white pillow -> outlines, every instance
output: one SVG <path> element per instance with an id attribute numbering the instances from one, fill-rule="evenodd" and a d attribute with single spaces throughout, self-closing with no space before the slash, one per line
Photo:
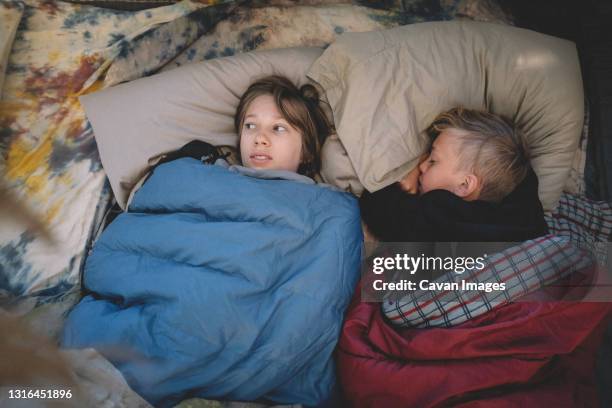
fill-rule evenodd
<path id="1" fill-rule="evenodd" d="M 400 179 L 414 167 L 427 142 L 425 131 L 436 115 L 455 106 L 487 110 L 504 115 L 516 121 L 525 131 L 533 155 L 532 164 L 540 180 L 540 198 L 546 210 L 554 209 L 567 179 L 582 129 L 584 103 L 580 68 L 575 45 L 568 41 L 516 27 L 467 21 L 452 21 L 414 24 L 376 32 L 342 34 L 313 65 L 307 75 L 324 89 L 332 110 L 338 135 L 362 184 L 370 191 L 376 191 Z M 346 168 L 329 169 L 324 176 L 329 181 L 347 177 Z"/>
<path id="2" fill-rule="evenodd" d="M 192 140 L 202 140 L 215 145 L 235 146 L 237 139 L 234 129 L 233 118 L 241 95 L 256 78 L 272 74 L 278 74 L 286 76 L 299 86 L 307 81 L 305 72 L 322 52 L 321 48 L 292 48 L 251 52 L 189 65 L 113 87 L 80 98 L 93 129 L 102 163 L 118 203 L 124 210 L 130 192 L 139 179 L 148 171 L 150 159 L 178 148 Z"/>

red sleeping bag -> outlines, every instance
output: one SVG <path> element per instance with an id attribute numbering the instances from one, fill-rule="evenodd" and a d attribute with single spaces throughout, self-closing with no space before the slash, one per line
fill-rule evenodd
<path id="1" fill-rule="evenodd" d="M 453 328 L 395 329 L 385 322 L 378 303 L 361 303 L 359 287 L 348 311 L 338 349 L 338 371 L 344 394 L 351 405 L 357 407 L 428 407 L 451 406 L 473 407 L 536 406 L 598 406 L 594 377 L 596 352 L 606 317 L 610 310 L 610 303 L 548 302 L 517 302 L 502 306 Z"/>

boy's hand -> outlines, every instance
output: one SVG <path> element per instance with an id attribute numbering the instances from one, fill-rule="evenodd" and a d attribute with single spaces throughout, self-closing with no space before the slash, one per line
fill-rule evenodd
<path id="1" fill-rule="evenodd" d="M 412 194 L 418 194 L 418 185 L 420 173 L 419 167 L 418 165 L 399 181 L 400 187 L 403 191 Z"/>
<path id="2" fill-rule="evenodd" d="M 419 161 L 416 167 L 402 178 L 399 182 L 401 189 L 406 192 L 412 194 L 418 194 L 419 177 L 421 174 L 420 169 L 420 165 L 429 157 L 429 153 L 424 153 L 419 159 Z"/>

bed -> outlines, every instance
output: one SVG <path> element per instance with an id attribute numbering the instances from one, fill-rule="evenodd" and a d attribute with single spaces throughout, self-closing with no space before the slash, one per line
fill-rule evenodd
<path id="1" fill-rule="evenodd" d="M 212 2 L 182 1 L 162 7 L 131 11 L 102 8 L 56 1 L 12 0 L 0 4 L 0 13 L 3 23 L 0 29 L 0 95 L 0 146 L 2 150 L 0 165 L 8 192 L 19 200 L 28 203 L 32 211 L 46 221 L 56 241 L 49 243 L 6 216 L 0 227 L 0 301 L 5 312 L 18 315 L 36 331 L 56 339 L 66 311 L 80 298 L 80 281 L 84 260 L 112 202 L 111 188 L 105 177 L 91 127 L 78 100 L 80 96 L 161 71 L 165 71 L 194 62 L 258 50 L 300 46 L 326 47 L 344 32 L 371 31 L 419 22 L 461 18 L 512 25 L 512 17 L 493 1 L 461 0 L 433 3 L 424 1 L 392 2 L 308 1 L 298 5 L 291 1 L 261 2 L 228 1 Z M 89 375 L 105 379 L 102 387 L 93 385 L 94 381 L 81 382 L 88 400 L 118 405 L 147 404 L 130 390 L 117 372 L 93 351 L 67 355 L 76 372 L 86 370 L 83 361 L 97 361 L 101 370 L 89 370 Z M 585 126 L 566 188 L 569 192 L 583 194 L 585 190 L 584 175 L 588 129 L 588 109 Z M 304 23 L 295 26 L 284 23 L 294 18 Z M 228 403 L 208 402 L 212 405 Z"/>

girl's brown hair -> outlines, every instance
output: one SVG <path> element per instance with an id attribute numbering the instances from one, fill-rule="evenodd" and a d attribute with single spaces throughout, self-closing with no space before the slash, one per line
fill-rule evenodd
<path id="1" fill-rule="evenodd" d="M 429 128 L 428 132 L 433 141 L 444 129 L 455 129 L 460 131 L 459 160 L 463 169 L 472 171 L 481 180 L 482 186 L 479 199 L 485 201 L 498 202 L 512 192 L 515 188 L 525 177 L 530 167 L 530 154 L 522 131 L 516 125 L 506 118 L 487 112 L 457 107 L 438 115 Z"/>
<path id="2" fill-rule="evenodd" d="M 277 108 L 288 123 L 302 134 L 302 160 L 297 173 L 312 177 L 320 170 L 320 151 L 325 138 L 331 133 L 333 128 L 319 104 L 319 94 L 314 86 L 307 84 L 298 89 L 290 80 L 283 76 L 271 75 L 260 79 L 251 84 L 240 100 L 234 119 L 234 126 L 239 138 L 238 149 L 240 145 L 240 139 L 246 113 L 251 103 L 258 97 L 264 95 L 270 95 L 274 98 Z"/>

